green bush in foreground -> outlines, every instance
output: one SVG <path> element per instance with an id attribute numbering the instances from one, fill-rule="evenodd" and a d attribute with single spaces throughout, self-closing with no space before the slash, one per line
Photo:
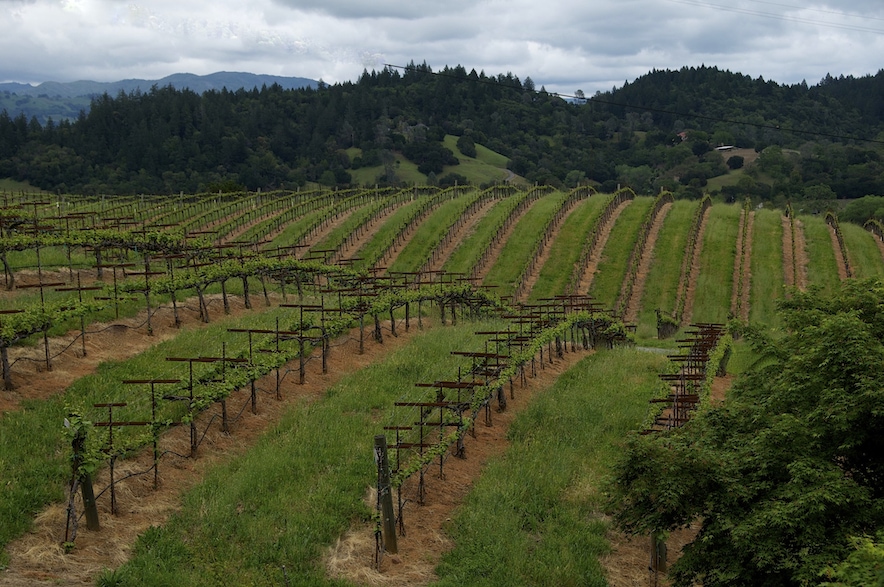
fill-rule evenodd
<path id="1" fill-rule="evenodd" d="M 698 521 L 702 529 L 669 572 L 676 586 L 769 586 L 814 585 L 823 582 L 823 571 L 848 557 L 854 536 L 873 535 L 884 527 L 884 372 L 884 282 L 851 280 L 843 283 L 830 298 L 816 291 L 800 292 L 781 304 L 783 319 L 789 334 L 773 342 L 756 333 L 749 336 L 758 352 L 767 359 L 738 379 L 725 404 L 699 414 L 682 428 L 660 436 L 632 438 L 618 468 L 611 503 L 624 530 L 638 534 L 669 531 Z"/>

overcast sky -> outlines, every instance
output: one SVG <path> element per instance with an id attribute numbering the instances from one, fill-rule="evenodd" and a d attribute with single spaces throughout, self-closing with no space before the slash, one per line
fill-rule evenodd
<path id="1" fill-rule="evenodd" d="M 550 91 L 571 94 L 579 88 L 589 95 L 621 85 L 655 69 L 673 69 L 704 64 L 782 83 L 817 83 L 826 74 L 874 74 L 884 66 L 884 0 L 491 0 L 149 0 L 130 2 L 102 0 L 0 0 L 0 81 L 28 82 L 89 80 L 112 81 L 128 78 L 157 79 L 173 73 L 209 74 L 218 71 L 237 71 L 321 79 L 330 83 L 357 79 L 363 70 L 426 61 L 434 70 L 458 64 L 490 74 L 511 72 L 523 80 L 527 75 Z"/>

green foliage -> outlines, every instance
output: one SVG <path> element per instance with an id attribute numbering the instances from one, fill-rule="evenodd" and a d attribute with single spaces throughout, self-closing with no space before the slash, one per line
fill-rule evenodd
<path id="1" fill-rule="evenodd" d="M 503 229 L 504 224 L 518 206 L 530 198 L 534 199 L 537 195 L 530 192 L 517 192 L 504 196 L 476 225 L 474 231 L 461 242 L 446 262 L 443 269 L 449 272 L 468 273 L 473 269 L 485 250 L 493 240 Z"/>
<path id="2" fill-rule="evenodd" d="M 703 410 L 682 428 L 658 436 L 631 437 L 617 469 L 610 500 L 620 526 L 633 534 L 672 530 L 694 522 L 701 525 L 700 533 L 670 570 L 675 585 L 802 585 L 818 583 L 823 570 L 844 560 L 849 555 L 852 537 L 884 528 L 884 497 L 880 490 L 884 466 L 884 424 L 879 407 L 884 399 L 884 376 L 878 364 L 884 359 L 884 323 L 880 309 L 884 301 L 884 283 L 877 281 L 846 281 L 831 299 L 816 292 L 800 293 L 782 303 L 783 319 L 790 333 L 776 341 L 749 332 L 757 352 L 767 359 L 738 380 L 724 405 Z"/>
<path id="3" fill-rule="evenodd" d="M 388 271 L 417 271 L 428 258 L 434 247 L 445 235 L 450 227 L 462 216 L 464 212 L 481 194 L 477 191 L 471 191 L 465 195 L 453 198 L 439 205 L 421 225 L 414 235 L 401 251 L 394 262 L 388 266 Z"/>
<path id="4" fill-rule="evenodd" d="M 500 370 L 493 379 L 486 381 L 484 385 L 474 388 L 470 407 L 471 415 L 464 417 L 462 425 L 405 464 L 391 479 L 391 485 L 395 487 L 400 485 L 407 479 L 446 453 L 450 447 L 472 427 L 483 406 L 497 391 L 516 378 L 522 369 L 553 341 L 561 341 L 566 333 L 575 328 L 593 332 L 593 336 L 598 338 L 597 343 L 604 343 L 610 346 L 625 343 L 630 340 L 623 323 L 613 319 L 609 314 L 582 311 L 572 313 L 537 333 L 519 346 L 518 350 L 511 351 L 507 366 Z"/>
<path id="5" fill-rule="evenodd" d="M 809 284 L 821 287 L 823 292 L 830 293 L 834 292 L 840 280 L 835 252 L 829 229 L 822 218 L 815 216 L 799 215 L 799 219 L 803 225 L 808 260 L 807 271 Z"/>
<path id="6" fill-rule="evenodd" d="M 877 278 L 884 277 L 884 258 L 876 241 L 878 237 L 856 225 L 851 223 L 838 223 L 849 259 L 849 265 L 853 276 L 859 278 Z"/>
<path id="7" fill-rule="evenodd" d="M 884 532 L 878 531 L 876 539 L 866 536 L 852 539 L 854 548 L 846 559 L 833 567 L 828 567 L 822 575 L 828 580 L 822 583 L 823 587 L 879 587 L 884 586 Z"/>
<path id="8" fill-rule="evenodd" d="M 814 133 L 874 138 L 882 129 L 881 110 L 870 106 L 879 92 L 882 74 L 866 79 L 834 78 L 814 88 L 803 84 L 786 86 L 708 67 L 652 72 L 599 98 L 572 103 L 545 92 L 526 92 L 513 74 L 493 76 L 445 66 L 442 76 L 401 74 L 392 68 L 364 74 L 358 81 L 293 90 L 274 85 L 251 91 L 202 93 L 165 87 L 144 92 L 95 97 L 82 117 L 74 116 L 57 123 L 0 115 L 0 176 L 11 176 L 54 193 L 194 193 L 205 190 L 298 188 L 309 182 L 326 185 L 423 183 L 460 165 L 470 169 L 457 172 L 478 184 L 507 179 L 504 166 L 528 182 L 571 187 L 584 178 L 610 192 L 626 181 L 642 194 L 661 187 L 696 195 L 709 179 L 726 172 L 726 166 L 709 160 L 711 145 L 724 141 L 742 148 L 775 149 L 757 165 L 749 165 L 767 198 L 798 197 L 807 186 L 828 185 L 841 199 L 883 193 L 881 151 L 876 145 L 805 142 Z M 722 126 L 715 118 L 749 123 Z M 672 132 L 686 130 L 685 142 Z M 637 107 L 627 111 L 617 103 Z"/>
<path id="9" fill-rule="evenodd" d="M 468 135 L 462 135 L 457 140 L 457 147 L 463 155 L 473 158 L 477 156 L 476 146 L 474 140 Z"/>
<path id="10" fill-rule="evenodd" d="M 547 262 L 541 267 L 537 281 L 530 293 L 530 300 L 564 294 L 572 269 L 578 261 L 582 250 L 582 244 L 587 235 L 598 222 L 599 216 L 610 199 L 605 196 L 596 194 L 579 203 L 574 211 L 564 222 L 550 245 L 551 249 Z"/>
<path id="11" fill-rule="evenodd" d="M 645 286 L 641 304 L 642 310 L 640 314 L 637 334 L 639 338 L 648 338 L 657 337 L 655 309 L 659 308 L 664 319 L 670 319 L 671 314 L 675 309 L 676 295 L 684 253 L 680 255 L 673 254 L 674 251 L 684 251 L 691 228 L 691 221 L 698 204 L 687 200 L 676 200 L 666 217 L 658 235 L 654 256 L 646 282 L 652 286 Z"/>
<path id="12" fill-rule="evenodd" d="M 867 196 L 850 201 L 839 215 L 839 219 L 861 225 L 871 219 L 884 220 L 884 196 L 867 195 Z"/>

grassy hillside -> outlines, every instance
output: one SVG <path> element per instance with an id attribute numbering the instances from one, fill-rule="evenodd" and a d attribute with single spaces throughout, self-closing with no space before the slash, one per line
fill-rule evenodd
<path id="1" fill-rule="evenodd" d="M 474 333 L 501 324 L 460 321 L 458 328 L 434 328 L 375 364 L 295 406 L 254 445 L 214 467 L 207 465 L 204 479 L 184 496 L 179 516 L 141 536 L 133 560 L 121 571 L 132 584 L 279 584 L 282 564 L 306 584 L 338 584 L 324 577 L 321 555 L 354 520 L 369 520 L 372 514 L 362 501 L 366 486 L 374 484 L 369 442 L 383 428 L 384 414 L 417 382 L 467 377 L 450 355 L 453 349 L 490 350 Z M 599 479 L 604 476 L 621 437 L 640 426 L 666 360 L 663 354 L 621 349 L 586 357 L 537 398 L 511 429 L 512 451 L 490 464 L 448 529 L 456 546 L 439 568 L 441 584 L 590 584 L 603 581 L 596 555 L 605 550 L 605 524 L 598 519 Z M 280 319 L 291 321 L 293 313 L 267 300 L 255 315 L 219 321 L 200 331 L 186 329 L 127 361 L 102 366 L 95 374 L 76 378 L 62 394 L 17 405 L 19 396 L 2 392 L 12 407 L 0 415 L 0 476 L 13 481 L 0 497 L 0 545 L 5 546 L 26 531 L 47 502 L 61 502 L 69 475 L 68 448 L 58 426 L 71 406 L 89 408 L 95 403 L 129 401 L 132 419 L 146 419 L 150 405 L 142 394 L 120 383 L 128 377 L 171 377 L 175 372 L 163 357 L 246 353 L 250 343 L 242 336 L 221 351 L 221 341 L 229 327 L 273 329 Z M 729 321 L 741 206 L 717 202 L 708 212 L 690 305 L 694 322 Z M 672 312 L 691 224 L 699 201 L 677 200 L 661 224 L 640 302 L 636 335 L 639 345 L 673 349 L 675 341 L 657 341 L 655 309 Z M 784 286 L 783 213 L 779 210 L 754 210 L 749 281 L 749 321 L 766 328 L 781 326 L 775 305 L 788 294 Z M 612 195 L 598 193 L 577 204 L 548 244 L 550 254 L 531 293 L 532 301 L 562 294 L 586 238 Z M 494 261 L 477 278 L 503 295 L 510 293 L 539 236 L 568 194 L 553 190 L 530 204 Z M 641 223 L 655 199 L 637 196 L 612 224 L 590 292 L 605 309 L 616 301 Z M 441 202 L 399 246 L 392 270 L 415 270 L 479 191 L 471 190 Z M 6 255 L 22 283 L 35 284 L 38 259 L 43 271 L 58 270 L 51 278 L 71 281 L 67 263 L 91 280 L 94 250 L 72 245 L 32 248 Z M 450 257 L 446 269 L 468 273 L 506 216 L 527 193 L 502 190 Z M 840 280 L 830 230 L 821 216 L 804 215 L 800 219 L 809 284 L 830 291 Z M 397 206 L 371 229 L 373 235 L 355 255 L 376 260 L 409 216 L 435 196 L 409 189 L 390 199 Z M 858 277 L 884 277 L 884 256 L 871 234 L 846 222 L 841 227 L 851 269 Z M 337 245 L 380 204 L 379 200 L 362 204 L 309 245 L 320 248 Z M 70 292 L 21 288 L 0 295 L 2 310 L 67 300 Z M 206 227 L 222 226 L 259 203 L 240 194 L 218 219 L 209 214 L 215 201 L 180 221 Z M 306 225 L 333 213 L 333 202 L 292 220 L 278 233 L 271 246 L 293 245 Z M 156 196 L 156 201 L 125 201 L 126 214 L 165 218 L 185 203 Z M 476 169 L 500 169 L 501 156 L 479 149 Z M 113 262 L 141 263 L 143 251 L 112 251 Z M 738 370 L 754 360 L 746 346 L 737 345 L 732 365 Z M 251 286 L 256 298 L 261 285 L 280 294 L 280 284 L 255 274 Z M 111 204 L 82 202 L 71 208 L 120 214 Z M 231 278 L 226 285 L 229 295 L 243 295 L 242 280 Z M 193 288 L 179 291 L 179 303 L 192 303 Z M 174 265 L 177 279 L 191 270 L 184 262 Z M 177 262 L 177 257 L 152 264 L 156 271 Z M 426 302 L 423 315 L 438 316 L 438 308 Z M 327 298 L 332 280 L 316 279 Z M 110 309 L 88 319 L 112 321 Z M 40 220 L 47 223 L 54 219 L 53 205 Z M 134 313 L 141 301 L 130 301 L 125 312 Z M 170 296 L 156 295 L 153 302 L 169 304 Z M 184 403 L 167 409 L 180 416 Z M 35 390 L 19 389 L 22 398 Z"/>
<path id="2" fill-rule="evenodd" d="M 457 136 L 447 135 L 443 142 L 443 146 L 451 150 L 460 162 L 459 166 L 445 166 L 440 178 L 449 172 L 464 176 L 471 184 L 478 185 L 502 182 L 511 178 L 518 179 L 506 169 L 508 158 L 479 144 L 476 145 L 477 154 L 475 158 L 463 155 L 456 146 Z M 417 165 L 407 160 L 400 153 L 394 153 L 393 169 L 400 182 L 421 185 L 426 183 L 428 177 L 417 170 Z M 349 170 L 354 184 L 368 186 L 373 185 L 384 172 L 384 165 Z M 361 154 L 361 149 L 352 148 L 347 150 L 347 154 L 352 159 Z"/>

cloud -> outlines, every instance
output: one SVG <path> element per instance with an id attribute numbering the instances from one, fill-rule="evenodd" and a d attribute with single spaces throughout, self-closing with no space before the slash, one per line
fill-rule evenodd
<path id="1" fill-rule="evenodd" d="M 875 74 L 884 44 L 884 4 L 877 0 L 829 0 L 825 3 L 803 6 L 796 0 L 598 0 L 582 3 L 560 0 L 413 1 L 296 0 L 206 1 L 138 0 L 126 3 L 109 0 L 0 0 L 0 55 L 0 80 L 31 81 L 90 79 L 109 81 L 129 77 L 156 78 L 182 71 L 203 74 L 224 70 L 309 77 L 332 82 L 354 80 L 366 69 L 425 61 L 435 68 L 458 65 L 492 75 L 509 72 L 558 92 L 607 90 L 652 70 L 705 64 L 785 83 L 816 82 L 826 74 Z"/>
<path id="2" fill-rule="evenodd" d="M 476 3 L 468 0 L 448 0 L 444 2 L 433 0 L 376 0 L 372 1 L 356 0 L 273 0 L 281 5 L 299 11 L 321 13 L 345 20 L 352 19 L 372 19 L 385 18 L 409 20 L 433 17 L 467 11 Z"/>

